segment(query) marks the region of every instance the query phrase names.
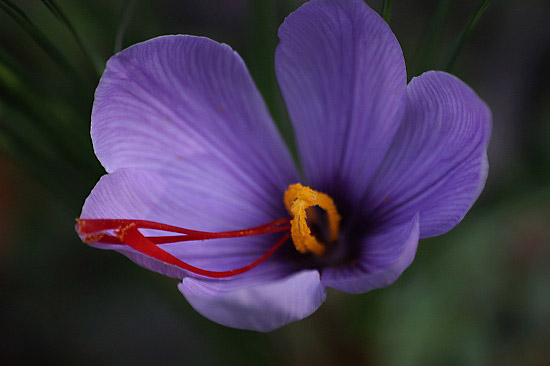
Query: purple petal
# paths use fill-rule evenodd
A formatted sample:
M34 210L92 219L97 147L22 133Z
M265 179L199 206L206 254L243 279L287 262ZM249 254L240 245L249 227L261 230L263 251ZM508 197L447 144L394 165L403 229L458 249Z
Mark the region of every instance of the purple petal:
M243 288L237 290L229 289L218 281L201 281L191 278L185 278L178 287L192 306L202 315L215 322L232 327L265 332L273 330L291 322L305 318L314 312L323 302L326 296L324 288L320 283L319 273L315 270L305 270L284 279L262 285Z
M96 153L110 174L102 178L87 200L81 218L112 218L144 219L196 230L213 231L237 230L257 226L287 215L282 202L283 193L288 185L297 181L297 173L291 159L243 62L229 47L204 38L187 36L169 36L158 38L133 46L111 58L96 93L92 116L92 136ZM279 234L236 239L226 239L161 245L165 250L182 260L200 268L217 271L234 269L253 262L278 240ZM280 278L291 273L292 269L274 258L235 280L231 279L223 282L253 283ZM130 248L97 244L98 247L118 250L146 268L180 279L191 274L140 254Z
M382 232L367 236L362 240L360 250L354 264L346 266L324 268L322 272L322 284L349 293L361 293L388 286L393 283L412 262L415 256L419 237L419 218L416 214L413 219L403 224L391 227Z
M221 165L207 159L196 159L191 161L180 161L173 167L167 167L162 171L133 168L120 169L101 178L86 201L80 218L109 218L144 219L196 230L213 231L237 230L260 225L286 215L281 199L283 187L279 194L274 196L253 195L247 186L239 181L239 176ZM164 249L181 260L203 269L218 271L234 269L250 264L268 250L282 234L272 234L235 239L222 239L159 245ZM274 257L253 270L235 278L235 286L244 283L256 283L283 277L294 271L293 267ZM115 245L95 244L97 248L112 249L121 252L140 265L162 274L181 279L187 275L193 275L175 267L145 256L128 247ZM144 235L162 235L162 231L144 231Z
M411 80L407 92L407 106L404 120L370 192L370 202L367 206L374 210L377 220L392 224L405 221L417 212L420 212L420 237L424 238L442 234L454 227L465 215L479 195L484 185L487 175L487 146L490 133L491 116L489 110L485 104L470 88L457 78L443 72L429 72Z
M402 116L406 84L406 71L401 49L389 26L361 0L312 0L288 16L279 30L280 43L276 52L276 73L290 116L293 121L302 162L308 182L313 188L332 194L346 190L349 201L355 201L362 197L371 178L375 173L391 142Z
M289 153L278 133L243 61L229 46L215 42L206 38L180 35L159 37L133 46L112 57L109 61L96 92L92 115L92 137L96 154L109 173L121 168L136 167L155 169L182 159L189 160L197 156L208 155L255 183L259 189L271 193L296 180L297 174Z

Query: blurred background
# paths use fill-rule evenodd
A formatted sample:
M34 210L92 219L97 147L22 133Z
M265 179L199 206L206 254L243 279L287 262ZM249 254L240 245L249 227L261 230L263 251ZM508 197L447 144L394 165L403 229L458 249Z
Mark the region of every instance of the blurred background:
M493 132L489 153L490 171L486 189L465 220L448 234L420 242L416 260L392 287L360 295L348 295L329 290L326 303L309 318L268 334L225 328L207 320L193 310L176 288L176 281L142 269L119 254L88 248L74 233L74 219L79 215L82 203L103 172L92 151L89 129L93 93L107 59L115 52L137 42L165 34L190 34L206 36L230 45L242 55L284 135L288 135L289 124L274 76L273 57L277 41L276 31L283 18L302 3L294 0L115 0L0 1L0 363L7 365L41 364L116 365L136 364L289 365L371 364L376 365L549 365L550 356L550 21L550 1L495 0L486 10L458 53L453 52L470 19L480 10L480 0L425 0L393 1L391 25L404 50L409 78L429 69L451 69L486 101L493 111ZM382 1L368 1L368 5L381 12Z

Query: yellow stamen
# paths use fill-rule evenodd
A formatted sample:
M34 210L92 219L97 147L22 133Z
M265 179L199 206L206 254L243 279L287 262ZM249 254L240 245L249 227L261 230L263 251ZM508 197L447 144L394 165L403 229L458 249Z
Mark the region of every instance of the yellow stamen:
M335 241L338 236L340 218L335 205L331 197L326 194L318 192L306 186L297 183L289 186L285 192L284 197L284 204L288 211L293 217L291 221L291 233L292 239L297 250L302 253L312 252L317 255L323 254L326 248L312 234L306 220L307 218L306 209L317 205L327 213L329 232L329 241Z

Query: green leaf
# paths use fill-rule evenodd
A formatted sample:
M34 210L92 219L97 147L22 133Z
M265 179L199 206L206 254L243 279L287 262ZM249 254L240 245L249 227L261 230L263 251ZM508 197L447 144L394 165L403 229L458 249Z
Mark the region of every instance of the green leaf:
M390 22L391 14L392 10L392 6L393 0L384 0L382 6L381 15L384 20L389 24Z
M121 14L119 23L115 39L114 46L114 53L117 53L122 50L123 46L123 39L129 23L132 17L136 1L134 0L125 0L122 6Z
M62 70L71 74L75 79L80 79L80 75L72 65L67 60L63 54L59 50L46 36L27 16L21 9L9 0L0 0L0 9L4 11L9 16L41 47L46 54L55 61Z
M449 57L444 70L448 72L451 72L460 53L470 35L482 16L490 5L493 0L482 0L477 10L472 16L468 22L464 30L461 34L452 51Z
M250 23L255 31L250 34L250 54L245 54L247 63L250 71L253 76L282 136L290 150L298 166L300 167L300 163L292 125L289 119L279 90L274 71L274 55L277 44L277 29L279 21L276 16L277 4L277 0L249 0L250 16Z
M46 143L63 158L72 163L75 167L98 172L97 163L91 160L92 154L87 130L87 126L74 124L77 119L65 103L61 104L44 96L39 93L40 88L36 88L35 83L29 83L25 78L24 70L12 66L13 62L0 50L0 92L2 96L1 101L7 106L18 111L30 122L25 126L19 126L14 118L5 118L4 128L12 127L20 130L21 138L31 143ZM31 140L32 136L40 135L40 140Z
M0 148L4 149L20 161L32 174L35 178L57 197L68 207L78 207L79 196L81 188L89 178L89 174L75 174L75 170L67 166L46 148L30 141L27 136L22 136L22 131L18 131L16 127L20 130L25 123L17 114L0 104L0 144ZM58 178L62 176L66 179L62 181ZM8 120L13 123L8 124ZM80 181L75 180L75 176Z
M439 43L445 22L447 16L451 5L451 0L440 0L437 6L434 14L428 26L425 37L426 41L424 45L419 52L419 56L412 70L412 76L418 75L427 70L436 69L434 57L435 58L438 43Z
M103 63L98 55L92 51L92 48L87 44L76 30L72 23L59 6L54 0L41 0L42 2L52 13L60 22L66 26L87 58L97 75L101 75L103 68Z

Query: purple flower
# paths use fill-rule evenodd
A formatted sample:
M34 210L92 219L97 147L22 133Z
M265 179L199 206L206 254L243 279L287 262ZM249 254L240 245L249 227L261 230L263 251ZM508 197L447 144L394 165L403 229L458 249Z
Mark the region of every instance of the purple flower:
M241 58L229 47L206 38L189 36L162 36L128 48L110 59L95 95L91 131L95 152L108 174L102 177L84 204L78 229L82 239L94 247L116 250L143 267L181 280L179 289L193 307L210 320L232 327L268 331L310 315L323 303L327 286L349 293L361 293L392 284L414 259L418 240L447 232L463 218L484 187L488 167L486 155L491 119L489 109L469 87L452 75L432 71L415 78L407 85L404 60L400 46L387 24L360 0L313 0L289 15L279 30L280 43L275 54L276 74L294 127L304 175L299 173L268 112Z

